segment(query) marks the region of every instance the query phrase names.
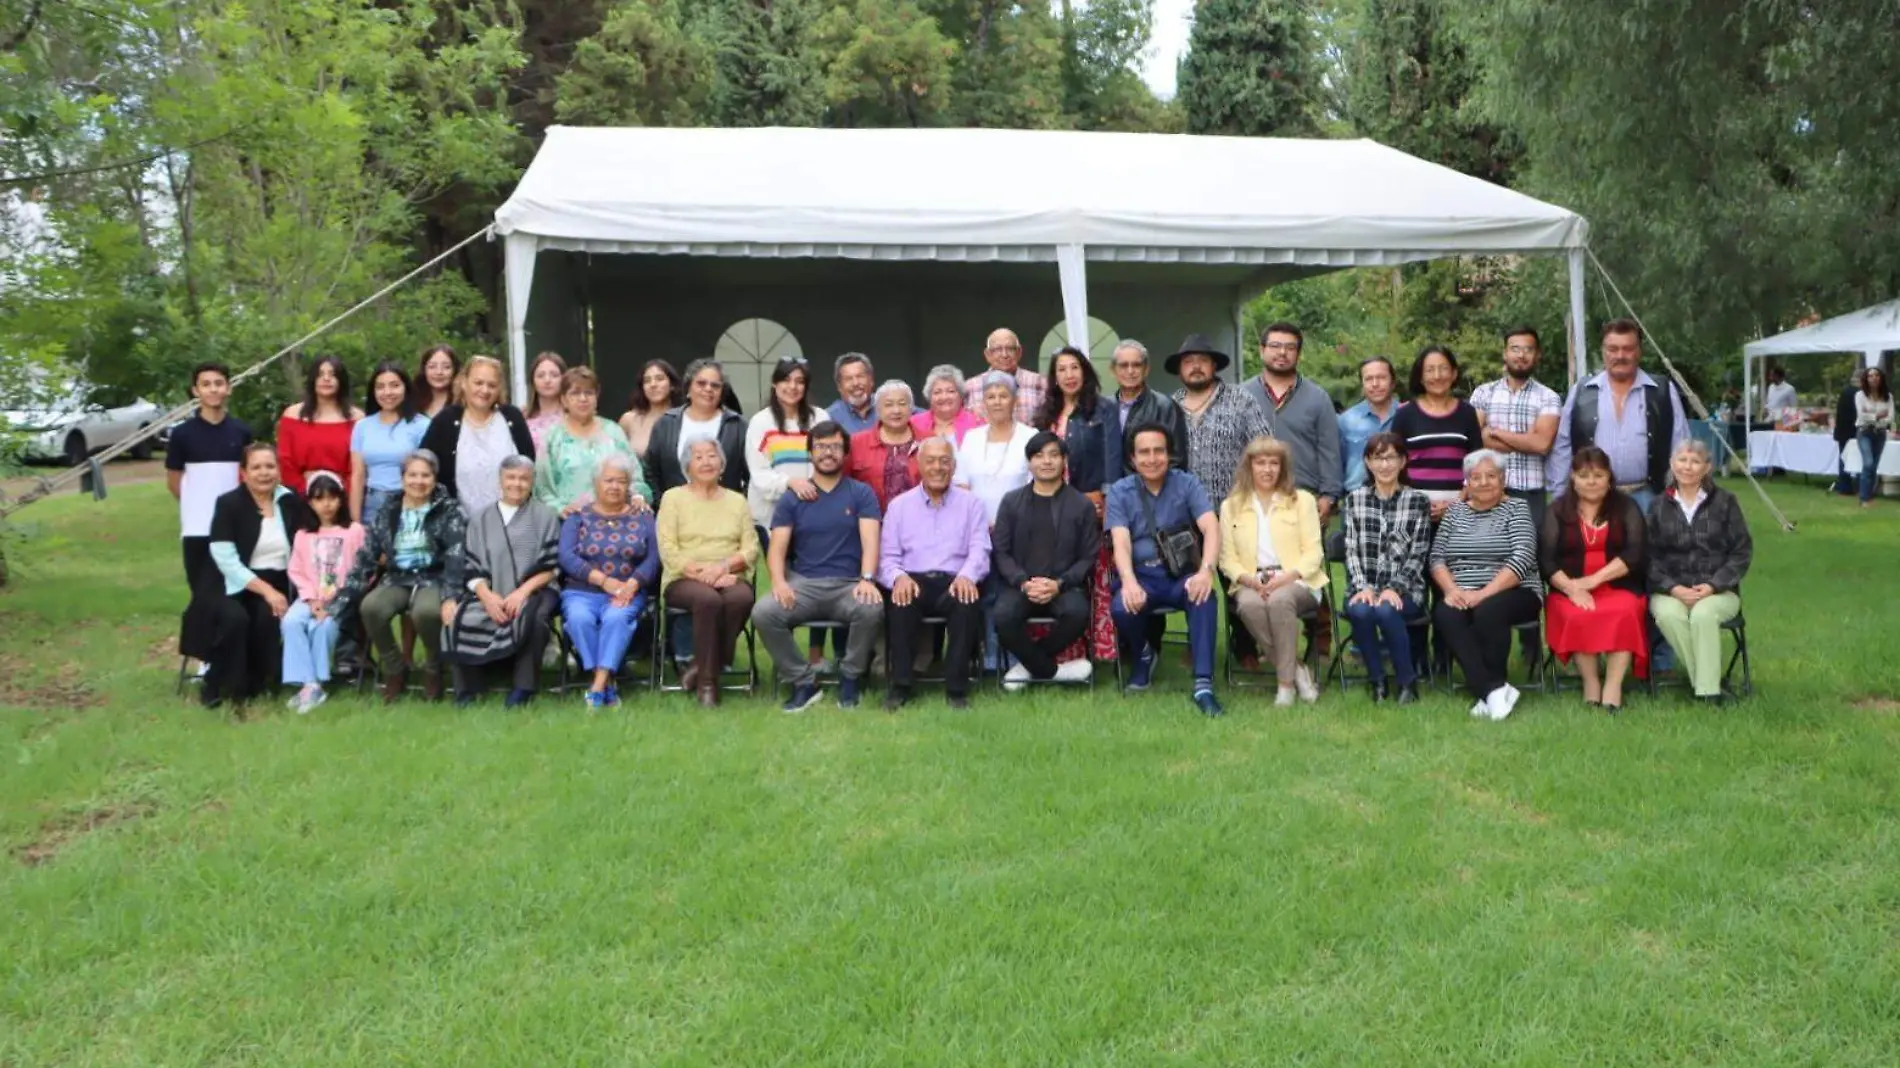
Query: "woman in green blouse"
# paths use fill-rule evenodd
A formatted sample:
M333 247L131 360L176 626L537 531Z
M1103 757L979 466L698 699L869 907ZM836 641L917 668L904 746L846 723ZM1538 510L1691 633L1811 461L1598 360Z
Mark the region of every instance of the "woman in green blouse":
M636 512L647 510L650 490L620 426L598 417L599 382L593 370L584 366L569 369L563 376L562 397L566 417L547 433L543 455L536 465L535 498L565 517L592 503L594 477L604 456L619 454L633 461L634 478L631 502Z

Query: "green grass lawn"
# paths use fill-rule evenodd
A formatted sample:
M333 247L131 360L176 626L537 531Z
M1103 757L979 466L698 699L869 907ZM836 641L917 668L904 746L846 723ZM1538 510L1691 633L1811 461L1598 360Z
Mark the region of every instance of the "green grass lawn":
M1329 692L1319 705L1275 712L1258 693L1229 693L1226 720L1195 716L1172 662L1156 694L984 696L967 715L927 697L894 718L869 708L784 717L763 699L703 712L680 695L590 717L574 702L542 702L529 714L337 699L306 719L277 711L237 724L171 695L179 588L174 506L156 485L117 491L105 505L68 496L24 512L0 625L0 1065L1173 1064L1870 1065L1900 1061L1900 772L1893 556L1900 506L1863 516L1851 502L1796 485L1774 489L1801 532L1782 536L1758 507L1748 614L1758 697L1720 711L1636 695L1621 718L1588 715L1574 698L1529 695L1508 723L1473 722L1456 695L1404 709Z

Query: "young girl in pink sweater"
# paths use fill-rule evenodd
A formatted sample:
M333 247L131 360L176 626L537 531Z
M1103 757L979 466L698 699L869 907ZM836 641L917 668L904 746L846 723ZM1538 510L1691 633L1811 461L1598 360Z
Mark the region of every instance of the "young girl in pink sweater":
M289 701L289 708L303 715L328 699L322 684L329 681L338 626L328 609L365 541L365 529L350 519L345 486L339 476L325 470L309 473L307 500L316 519L316 528L297 531L287 572L298 597L281 620L284 683L300 685L299 693Z

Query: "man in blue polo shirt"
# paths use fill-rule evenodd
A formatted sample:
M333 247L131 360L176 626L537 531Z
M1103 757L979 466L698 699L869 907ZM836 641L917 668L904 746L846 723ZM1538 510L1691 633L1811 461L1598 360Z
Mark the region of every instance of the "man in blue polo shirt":
M1132 650L1136 662L1126 688L1132 692L1148 689L1158 652L1147 636L1150 613L1179 609L1187 614L1195 677L1192 701L1208 717L1225 713L1214 693L1213 682L1219 610L1213 594L1220 541L1219 522L1203 485L1191 473L1170 467L1170 454L1175 446L1170 429L1155 423L1136 427L1130 436L1135 472L1115 482L1107 492L1106 524L1112 543L1115 573L1111 583L1111 610L1125 658ZM1187 573L1171 574L1162 559L1155 533L1197 528L1201 545L1199 565Z
M754 625L775 663L779 676L794 686L784 712L802 712L821 700L817 665L810 663L793 638L794 628L820 619L848 623L848 640L840 666L839 705L849 708L858 705L861 677L867 671L883 614L883 594L875 580L879 562L881 513L874 493L866 484L842 476L850 440L844 428L830 420L814 425L806 436L816 493L809 501L791 492L781 496L773 516L767 556L772 596L758 600L752 614Z

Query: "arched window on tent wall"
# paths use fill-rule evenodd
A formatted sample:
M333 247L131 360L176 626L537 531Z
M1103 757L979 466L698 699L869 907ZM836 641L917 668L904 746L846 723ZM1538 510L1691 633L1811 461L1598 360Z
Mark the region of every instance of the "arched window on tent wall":
M1112 362L1114 349L1121 339L1117 329L1104 321L1091 316L1088 321L1089 329L1089 341L1087 345L1077 345L1089 353L1090 359L1106 390L1113 381ZM1053 354L1069 344L1067 320L1058 322L1045 336L1041 344L1037 369L1047 375Z
M801 356L803 351L796 337L784 326L772 320L761 318L748 318L735 323L722 334L715 346L713 356L723 364L729 383L746 414L754 413L765 406L769 394L772 369L780 359Z

